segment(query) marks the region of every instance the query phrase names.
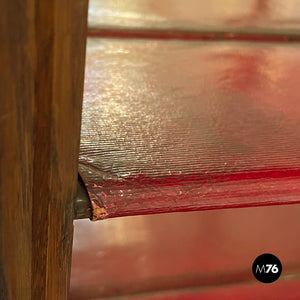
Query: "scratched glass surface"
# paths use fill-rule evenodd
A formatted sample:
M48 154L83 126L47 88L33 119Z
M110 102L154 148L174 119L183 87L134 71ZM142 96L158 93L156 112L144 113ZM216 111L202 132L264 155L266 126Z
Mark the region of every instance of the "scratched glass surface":
M161 1L153 0L90 0L89 11L89 28L128 28L165 29L189 29L193 30L204 29L210 29L214 30L218 28L224 30L243 28L247 30L261 29L274 31L279 30L297 31L299 34L300 24L300 6L298 0L290 0L286 1L278 0L213 0L209 1L189 0L185 1L179 0L165 0Z
M299 102L300 48L298 44L257 44L216 42L216 43L138 40L107 40L95 39L88 40L86 73L79 168L94 206L95 218L100 218L177 211L184 211L228 207L277 204L300 202L300 107Z

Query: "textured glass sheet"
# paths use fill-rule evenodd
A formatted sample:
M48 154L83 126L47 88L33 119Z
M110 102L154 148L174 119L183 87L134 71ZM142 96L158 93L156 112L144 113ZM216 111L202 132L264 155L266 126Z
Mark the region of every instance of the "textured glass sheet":
M95 38L88 41L86 74L79 167L80 173L85 182L94 206L95 218L113 217L130 215L256 205L264 205L300 202L300 87L299 83L300 67L300 46L296 44L269 44L180 42L140 40L104 40Z
M153 0L90 0L89 11L89 27L93 29L117 28L134 29L184 30L236 31L253 32L278 32L299 33L300 25L300 8L298 0L290 0L286 1L278 0L213 0L209 1L191 0L165 0L161 1Z

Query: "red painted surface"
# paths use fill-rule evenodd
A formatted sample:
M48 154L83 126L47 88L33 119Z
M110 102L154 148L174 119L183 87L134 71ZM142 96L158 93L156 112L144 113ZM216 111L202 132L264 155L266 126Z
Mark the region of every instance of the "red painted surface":
M231 207L239 207L291 203L300 202L300 109L299 101L300 51L298 44L256 44L215 42L217 43L91 39L89 43L87 57L85 95L83 113L81 147L79 169L94 204L102 208L100 217L114 217L177 211L187 211Z
M170 300L172 295L180 295L181 299L235 299L239 300L252 299L299 299L300 285L287 282L300 277L300 253L299 224L300 205L289 205L249 208L243 208L197 212L125 217L93 222L82 220L75 222L74 242L71 281L71 300L97 299L101 297L130 295L128 299L143 299L142 292L152 296L153 292L159 299L163 299L166 292ZM283 271L280 279L273 284L262 284L254 279L251 269L254 260L259 254L271 252L280 258L283 266Z
M252 284L248 284L225 287L217 287L210 289L188 290L158 293L151 295L132 296L121 298L124 300L163 300L234 300L238 299L247 300L272 300L277 299L292 300L296 300L300 299L300 280L296 281L290 281L277 283L270 285Z

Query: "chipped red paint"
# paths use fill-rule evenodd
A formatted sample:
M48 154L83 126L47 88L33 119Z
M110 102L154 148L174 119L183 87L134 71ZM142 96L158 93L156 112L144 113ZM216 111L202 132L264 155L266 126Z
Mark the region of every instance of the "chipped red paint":
M94 220L100 219L134 215L160 213L183 211L190 211L221 208L240 207L295 203L299 202L300 190L299 170L287 170L277 171L276 169L268 172L264 171L260 172L234 174L210 175L196 174L179 176L155 178L139 176L136 178L126 178L126 181L115 181L111 180L95 183L91 186L87 185L94 208ZM105 204L107 197L112 202L108 208ZM101 189L101 196L103 200L99 201L96 196ZM121 201L123 196L126 201ZM269 176L272 174L276 176Z

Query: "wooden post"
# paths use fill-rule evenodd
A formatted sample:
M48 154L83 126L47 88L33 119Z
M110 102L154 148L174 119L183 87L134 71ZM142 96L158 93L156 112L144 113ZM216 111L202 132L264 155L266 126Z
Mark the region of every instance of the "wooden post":
M18 0L1 0L0 5L0 75L1 97L0 121L0 300L21 299L67 299L70 273L73 226L73 199L76 193L78 159L85 51L87 12L87 0L56 0L50 1Z
M0 296L0 300L15 299L31 299L31 267L32 255L31 251L32 239L31 225L32 207L33 143L33 116L34 94L34 24L28 20L34 18L34 6L32 1L25 1L21 10L20 1L0 0L0 127Z

